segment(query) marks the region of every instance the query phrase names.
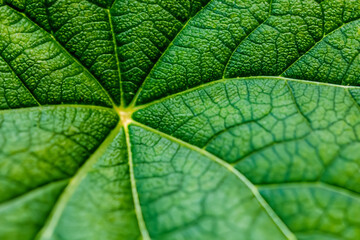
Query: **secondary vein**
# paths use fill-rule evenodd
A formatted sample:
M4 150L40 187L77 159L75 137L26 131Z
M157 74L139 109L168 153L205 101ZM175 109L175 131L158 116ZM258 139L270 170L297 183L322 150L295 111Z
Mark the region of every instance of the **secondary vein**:
M351 23L356 21L360 19L354 19L356 20L352 20L337 27L331 31L325 34L325 32L324 31L323 37L319 40L310 48L300 56L299 57L295 59L295 61L288 66L283 72L278 75L280 76L284 76L284 75L287 71L288 70L298 62L305 56L313 49L321 43L322 43L324 39L328 36L332 34L336 31L346 26Z
M211 160L217 163L229 171L233 174L247 186L253 194L261 206L279 229L287 239L292 240L296 240L295 236L282 221L264 199L260 194L258 190L255 185L250 182L245 176L228 163L225 161L205 150L197 147L165 133L159 131L153 128L147 126L135 121L132 121L133 124L143 128L154 133L170 140L188 148L201 154L207 157Z
M31 90L30 92L30 90L23 80L23 79L20 78L20 76L18 76L12 66L1 56L0 57L6 64L19 80L22 84L25 89L26 90L28 91L36 103L37 105L41 106L40 102L38 100L35 96Z
M166 49L161 55L158 59L157 61L145 78L144 80L138 89L134 97L131 102L130 101L129 107L134 107L139 96L142 91L146 81L147 80L149 79L150 75L155 67L159 64L161 60L164 56L169 50L172 45L179 35L194 17L198 15L197 14L192 17L189 18L175 36ZM199 12L200 12L213 2L214 1L210 0Z
M268 15L265 20L264 20L257 25L253 30L242 39L234 49L231 54L229 58L228 58L223 71L222 78L225 79L225 76L227 68L230 62L230 61L235 53L239 47L245 40L249 38L250 34L251 35L271 17L272 4L272 0L271 0L269 4L269 8Z
M113 129L102 143L83 165L73 177L55 205L52 211L44 225L42 229L41 229L35 239L48 240L53 239L53 234L58 224L65 209L67 204L79 185L93 165L104 152L118 134L121 127L121 122Z
M29 18L27 15L7 5L9 7L17 13L24 17L25 19L33 24L48 35L51 40L61 49L61 51L82 68L87 75L92 79L94 80L94 81L105 93L113 107L117 107L109 93L102 85L96 77L80 62L77 58L67 51L63 45L59 42L57 40L55 36L47 31Z

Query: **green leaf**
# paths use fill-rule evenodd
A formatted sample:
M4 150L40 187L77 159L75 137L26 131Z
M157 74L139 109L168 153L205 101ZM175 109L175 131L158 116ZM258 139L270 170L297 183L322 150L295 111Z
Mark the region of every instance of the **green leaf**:
M0 240L41 240L198 239L245 239L360 240L360 81L360 2L351 0L177 0L2 0L0 6Z

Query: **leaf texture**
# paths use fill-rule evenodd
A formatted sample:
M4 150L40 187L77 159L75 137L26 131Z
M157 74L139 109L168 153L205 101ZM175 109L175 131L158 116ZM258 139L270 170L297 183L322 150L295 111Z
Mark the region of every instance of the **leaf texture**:
M360 87L360 2L353 0L179 0L5 0L0 3L0 239L47 240L192 239L244 239L355 240L360 238Z

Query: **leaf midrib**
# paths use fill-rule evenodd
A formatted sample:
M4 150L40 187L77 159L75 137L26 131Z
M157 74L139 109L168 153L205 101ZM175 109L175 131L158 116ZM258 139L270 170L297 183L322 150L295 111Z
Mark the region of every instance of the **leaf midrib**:
M271 79L278 80L297 82L321 86L336 87L347 89L360 89L360 86L352 86L335 84L322 82L317 82L313 81L296 79L287 77L279 76L248 76L250 77L227 78L223 78L213 81L202 84L192 88L186 89L186 90L175 93L162 98L154 100L148 103L136 106L133 107L134 111L137 111L159 103L175 97L190 92L198 90L223 82L234 80L239 81L252 79L261 80Z
M141 236L142 236L143 240L149 240L151 239L144 220L141 208L140 201L137 190L135 174L134 175L134 170L132 154L130 137L129 130L128 126L124 126L124 130L128 155L128 162L130 178L131 189L134 206L139 228Z
M359 201L360 201L360 197L359 193L355 192L355 191L343 188L336 185L321 181L296 181L292 182L271 183L255 184L255 186L260 190L266 189L270 189L287 188L293 188L301 186L304 187L315 187L320 188L338 193L347 197L350 197Z
M105 9L108 15L110 28L112 37L113 44L114 46L114 50L116 61L117 68L118 72L119 83L120 91L120 105L123 106L124 106L124 97L123 90L121 82L121 74L119 58L118 53L118 47L116 41L115 31L114 30L112 18L111 11L112 5L110 9ZM114 3L117 0L114 0L113 5Z

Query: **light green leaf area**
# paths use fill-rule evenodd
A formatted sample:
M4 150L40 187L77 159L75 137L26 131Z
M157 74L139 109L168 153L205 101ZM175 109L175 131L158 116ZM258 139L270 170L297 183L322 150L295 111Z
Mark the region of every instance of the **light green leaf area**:
M0 240L77 240L164 239L329 240L360 240L360 60L360 1L350 0L133 0L2 0L0 7Z

